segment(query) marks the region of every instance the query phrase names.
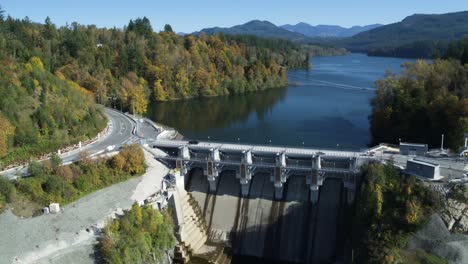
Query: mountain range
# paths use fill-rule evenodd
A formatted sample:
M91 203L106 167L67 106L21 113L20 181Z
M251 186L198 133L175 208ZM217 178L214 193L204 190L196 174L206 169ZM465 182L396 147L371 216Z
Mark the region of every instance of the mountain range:
M324 25L312 26L306 23L299 23L295 25L284 25L279 27L268 21L253 20L244 24L226 28L215 27L211 28L206 28L192 34L198 35L202 33L209 34L220 33L234 35L254 35L258 37L286 39L298 42L305 42L345 48L353 52L364 52L372 55L404 57L433 57L444 53L449 43L453 41L468 38L468 11L441 14L416 14L406 17L402 21L386 25L375 24L364 26L356 26L349 28L331 25Z
M264 38L275 38L286 39L295 41L302 40L308 40L309 38L334 37L339 37L337 38L353 36L358 33L381 26L380 24L376 24L365 26L356 26L349 28L333 25L324 25L312 26L306 23L299 23L295 25L284 25L279 27L268 21L253 20L244 24L235 26L228 28L215 27L211 28L206 28L192 34L197 35L204 33L208 35L218 33L233 35L253 35Z
M287 24L280 27L292 32L300 33L308 37L314 37L312 38L321 37L334 37L341 38L353 36L359 33L373 29L382 26L382 24L375 24L363 26L354 26L350 28L347 28L335 25L321 25L313 26L309 24L301 22L295 25L291 25Z

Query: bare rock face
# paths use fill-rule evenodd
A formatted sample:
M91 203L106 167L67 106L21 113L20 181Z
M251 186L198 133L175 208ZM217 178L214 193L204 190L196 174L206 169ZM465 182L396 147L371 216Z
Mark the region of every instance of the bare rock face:
M450 231L455 231L463 233L468 233L468 205L449 198L447 201L446 207L444 211L441 215L441 217Z
M461 234L454 234L447 230L444 222L439 215L435 214L429 218L429 220L427 224L423 226L421 230L417 231L416 233L409 237L406 247L409 249L414 249L419 248L445 259L450 263L459 264L463 264L468 263L468 251L466 250L468 247L468 236ZM456 228L454 224L454 229Z
M465 212L458 222L455 223L457 224L453 227L457 230L458 230L463 233L468 233L468 216L466 210Z

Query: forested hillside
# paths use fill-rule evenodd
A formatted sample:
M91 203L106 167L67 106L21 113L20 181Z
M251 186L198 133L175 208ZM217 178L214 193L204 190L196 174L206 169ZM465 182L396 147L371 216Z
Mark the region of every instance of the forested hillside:
M376 97L371 101L372 113L370 117L373 145L381 142L398 143L399 138L403 141L427 143L433 148L440 146L441 133L445 135L446 146L456 151L463 145L463 135L468 129L468 67L455 60L437 60L432 63L418 61L414 64L409 63L405 64L402 75L394 75L390 74L384 79L377 81L377 88Z
M32 57L28 63L18 63L11 59L2 56L0 60L0 161L4 166L13 162L24 162L35 156L54 151L63 146L94 137L98 133L105 127L106 119L101 110L95 104L92 94L75 83L65 80L60 74L54 75L47 71L38 57Z
M6 55L21 61L29 60L31 56L38 56L44 63L45 69L62 75L67 79L75 82L93 92L100 103L105 103L111 99L113 104L138 113L145 113L148 100L156 100L160 101L205 96L224 95L264 89L287 85L286 67L308 67L308 55L300 50L299 46L293 45L273 50L265 45L253 46L246 45L239 39L230 39L203 35L199 37L189 36L182 37L175 34L170 26L166 25L164 31L157 33L153 32L150 22L147 18L133 20L123 29L107 29L81 25L74 23L68 26L58 28L48 19L42 24L34 23L26 19L19 20L8 17L3 23L4 38L3 43Z
M400 22L387 25L368 31L360 33L350 38L339 41L342 46L352 51L367 52L371 55L382 56L409 57L412 58L433 57L442 56L449 42L459 40L468 36L468 11L435 15L431 14L417 14L407 17Z
M459 61L464 65L468 63L468 38L466 38L459 41L454 42L450 43L444 56L444 58L449 59L454 59Z
M92 137L105 126L105 118L94 102L115 106L123 110L141 114L146 112L149 101L159 101L233 94L284 86L287 84L286 67L309 67L308 52L297 45L287 41L265 40L219 36L182 37L175 34L170 26L166 25L164 31L157 33L153 31L149 20L145 18L132 21L123 29L109 29L80 25L76 23L58 28L48 19L42 24L33 22L28 19L17 19L6 17L0 9L0 128L0 157L4 166L16 161L26 161L32 156L55 150L62 146Z

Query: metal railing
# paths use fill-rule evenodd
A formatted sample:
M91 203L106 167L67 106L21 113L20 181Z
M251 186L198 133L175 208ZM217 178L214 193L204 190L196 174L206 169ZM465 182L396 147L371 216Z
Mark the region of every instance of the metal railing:
M192 157L189 159L182 159L178 157L171 156L155 155L153 154L156 159L167 160L181 160L185 162L204 164L208 163L208 159L204 157L200 158ZM319 170L324 172L337 173L343 174L356 173L356 169L352 168L348 168L330 167L325 166L320 168ZM287 164L282 168L286 169L298 171L308 171L312 172L318 170L309 165L307 166L302 166L291 164ZM260 168L264 168L273 169L277 167L277 165L273 163L259 163L255 162L247 165L250 166ZM226 160L222 160L215 163L218 165L239 166L242 164L246 164L239 161Z
M307 156L312 155L322 155L332 157L355 158L358 156L362 156L366 153L362 152L342 151L338 150L318 149L303 148L295 147L266 146L258 145L251 145L230 143L218 142L198 142L198 144L191 144L187 141L163 140L155 140L151 143L157 147L172 147L176 148L186 146L192 149L205 149L216 148L223 152L223 150L230 151L236 150L239 151L251 151L254 153L282 153L294 155L303 155Z

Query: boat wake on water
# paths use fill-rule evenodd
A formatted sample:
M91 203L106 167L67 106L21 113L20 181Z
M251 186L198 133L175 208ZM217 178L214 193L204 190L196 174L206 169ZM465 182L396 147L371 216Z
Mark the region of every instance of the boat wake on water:
M292 86L316 86L329 87L341 89L350 90L358 90L373 91L377 90L374 88L366 87L362 87L349 85L324 81L318 80L314 80L311 82L305 83L293 82L291 82L295 84Z

